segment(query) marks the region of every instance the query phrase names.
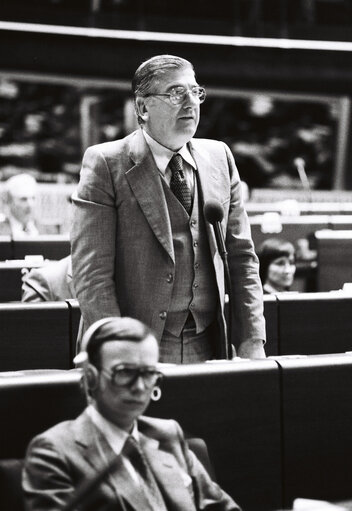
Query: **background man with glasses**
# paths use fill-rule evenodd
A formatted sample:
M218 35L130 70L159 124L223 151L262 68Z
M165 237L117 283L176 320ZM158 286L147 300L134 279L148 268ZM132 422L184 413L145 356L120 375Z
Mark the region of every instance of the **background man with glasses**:
M205 99L205 90L198 85L192 64L182 58L160 54L139 65L132 82L136 112L141 129L120 140L89 147L84 156L78 190L74 200L74 217L72 233L72 251L74 284L86 327L105 316L127 315L137 318L155 330L160 346L161 362L188 363L223 357L221 340L226 334L224 315L224 271L212 227L204 220L203 207L206 200L215 199L220 202L224 210L223 228L225 232L233 292L233 315L232 342L238 349L238 355L245 357L264 357L265 326L263 316L262 290L258 272L258 261L254 251L248 219L244 209L238 172L229 149L223 142L193 138L199 122L200 105Z
M187 446L181 428L176 421L142 417L161 376L157 368L158 356L158 342L148 327L136 320L129 318L105 318L92 325L87 331L82 343L81 361L83 365L86 389L90 404L76 420L63 422L35 438L28 448L23 476L23 488L27 511L65 510L79 492L82 483L92 482L98 474L103 474L108 466L112 467L110 471L89 495L72 508L87 511L167 511L190 511L214 509L221 511L240 511L235 502L212 481L203 466Z

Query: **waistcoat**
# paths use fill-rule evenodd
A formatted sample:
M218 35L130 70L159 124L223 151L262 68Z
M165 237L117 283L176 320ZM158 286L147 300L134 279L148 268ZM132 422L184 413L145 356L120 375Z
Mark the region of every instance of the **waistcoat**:
M194 195L191 215L189 216L163 179L162 181L168 208L171 225L175 258L175 272L169 285L173 284L171 303L167 315L165 326L165 330L176 336L180 335L190 311L195 319L197 333L201 332L215 320L218 301L218 292L214 269L209 248L207 234L199 197L197 181L195 179Z

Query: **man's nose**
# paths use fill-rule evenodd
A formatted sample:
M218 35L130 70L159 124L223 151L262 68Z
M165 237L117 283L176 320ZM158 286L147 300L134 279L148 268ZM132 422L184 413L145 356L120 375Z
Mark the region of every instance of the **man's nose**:
M131 387L132 389L137 390L143 391L146 390L146 386L142 375L140 374L139 374L136 379L133 383Z
M185 93L185 97L183 102L183 106L192 106L199 103L198 98L197 96L193 94L192 90L187 90Z

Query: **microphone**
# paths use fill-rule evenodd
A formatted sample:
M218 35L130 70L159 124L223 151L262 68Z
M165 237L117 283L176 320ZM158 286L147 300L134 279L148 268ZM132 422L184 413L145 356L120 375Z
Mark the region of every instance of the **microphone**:
M309 202L312 202L312 196L310 184L305 170L305 160L301 157L296 157L293 162L296 168L303 188L307 193Z
M213 225L215 235L217 244L218 250L222 259L225 261L227 254L223 232L221 226L221 222L224 216L224 212L222 206L219 201L214 199L210 199L205 203L204 208L204 214L205 218L209 223Z
M204 205L204 216L207 222L211 224L213 227L219 253L223 261L224 268L225 282L227 290L228 300L228 336L223 339L223 354L228 361L232 358L231 331L231 323L232 325L231 316L232 315L231 308L231 280L227 257L228 254L226 249L223 231L221 226L221 222L224 216L224 211L220 201L213 199L209 199Z

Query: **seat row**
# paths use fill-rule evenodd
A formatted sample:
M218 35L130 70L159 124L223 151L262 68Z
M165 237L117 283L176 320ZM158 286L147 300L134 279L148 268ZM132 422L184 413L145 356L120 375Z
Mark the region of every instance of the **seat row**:
M264 296L264 312L266 320L267 337L266 352L268 356L285 355L304 355L352 352L352 316L350 312L352 308L352 296L339 291L320 293L284 293L276 295ZM0 371L13 371L25 369L69 369L73 367L72 362L75 353L80 317L80 310L77 300L68 300L63 302L20 303L0 304L0 334L1 338Z
M243 360L192 365L165 366L161 401L153 402L147 411L148 415L177 419L189 435L203 438L207 443L217 480L222 487L233 496L246 511L265 511L291 508L293 499L298 497L329 500L335 502L350 499L352 495L352 410L350 405L352 398L352 356L342 354L301 358L285 357L254 361ZM80 371L75 369L70 371L33 371L21 373L0 373L0 409L7 412L0 424L0 460L23 459L27 444L33 436L60 421L76 417L86 404L82 388ZM4 474L0 474L0 507L5 511L7 507L1 506L1 499L7 498L9 486L4 487Z

